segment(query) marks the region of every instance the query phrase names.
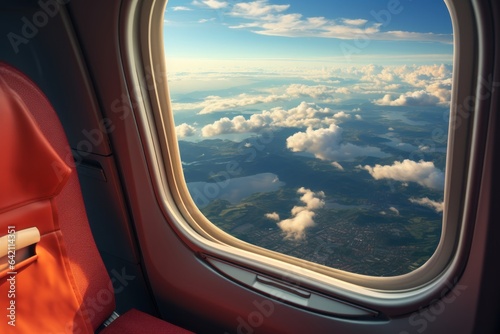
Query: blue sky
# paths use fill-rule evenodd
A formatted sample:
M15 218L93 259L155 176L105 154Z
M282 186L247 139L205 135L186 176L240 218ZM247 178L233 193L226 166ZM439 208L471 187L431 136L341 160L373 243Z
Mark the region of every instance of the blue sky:
M453 37L450 17L444 2L437 0L262 0L251 1L231 0L169 0L165 17L164 34L169 86L178 139L197 143L205 139L220 138L240 142L266 131L281 131L293 133L280 143L284 149L331 163L331 169L354 173L366 172L376 180L389 179L407 184L412 182L433 191L442 189L444 179L443 158L440 165L431 160L444 155L452 84ZM414 198L413 203L431 207L439 213L443 206L440 196L433 198ZM380 159L380 164L363 166L358 162L366 158ZM364 130L365 139L360 139L359 128ZM428 136L414 136L429 130ZM442 134L424 141L431 134ZM413 137L409 132L412 126L414 130Z
M321 57L334 57L350 63L373 56L383 59L385 55L400 56L407 61L417 55L427 55L440 61L444 55L451 59L452 51L452 29L448 11L443 1L435 0L352 0L348 1L328 0L305 1L301 0L268 0L246 1L232 0L169 0L165 17L165 46L167 57L180 58L222 58L226 59L243 58L272 58L299 59ZM415 63L421 62L422 57L415 57Z

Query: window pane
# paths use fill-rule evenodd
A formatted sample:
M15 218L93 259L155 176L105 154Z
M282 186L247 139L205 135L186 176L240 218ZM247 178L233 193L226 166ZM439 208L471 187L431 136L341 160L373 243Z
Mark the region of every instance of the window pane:
M410 272L426 262L438 246L442 228L443 194L451 87L453 43L451 19L444 3L437 1L339 1L266 0L254 1L195 1L169 0L165 18L165 43L170 91L185 178L193 200L212 223L239 239L264 248L335 268L366 275L393 276Z

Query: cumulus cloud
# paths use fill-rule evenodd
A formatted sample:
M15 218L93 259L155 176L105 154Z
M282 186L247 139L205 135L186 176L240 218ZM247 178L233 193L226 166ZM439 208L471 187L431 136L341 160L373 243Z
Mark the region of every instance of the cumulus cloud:
M418 87L424 88L428 86L430 82L438 82L444 80L450 80L452 72L452 66L442 64L440 65L433 65L411 66L401 66L394 69L394 73L401 78L402 81L407 83L413 86Z
M341 111L333 115L333 118L338 119L345 118L349 118L352 116L348 114L343 111Z
M441 102L439 98L422 90L421 91L411 92L401 94L398 98L394 99L391 94L387 94L381 99L373 101L375 104L383 106L435 106Z
M413 203L428 207L434 210L439 213L444 211L444 202L439 202L432 200L427 197L423 197L425 198L411 198L408 200L412 203Z
M430 84L426 87L427 92L428 92L439 99L439 103L443 105L447 105L450 103L451 97L451 78L449 79L438 82L434 82Z
M392 69L392 67L386 66L377 66L373 64L369 64L364 66L360 68L359 73L361 81L376 83L380 87L384 85L388 82L394 81L397 77L397 76Z
M306 152L314 154L315 157L322 160L339 161L349 161L361 156L382 157L389 156L378 148L369 146L359 146L349 143L342 143L342 129L335 124L330 124L329 128L323 128L315 130L311 127L307 128L306 132L299 132L287 138L287 148L294 152Z
M362 120L363 119L361 115L357 114L355 116L356 120Z
M191 136L195 135L196 129L196 128L186 123L184 123L177 126L175 127L176 133L179 138L182 138Z
M325 204L323 199L325 196L324 192L314 192L309 189L302 187L296 192L301 195L300 200L306 205L302 206L294 206L291 211L291 218L283 220L277 223L278 227L285 233L285 239L290 239L299 240L304 238L306 229L315 225L314 218L315 214L314 210L322 208Z
M280 220L280 217L278 213L274 212L272 213L268 213L264 216L267 218L271 220L278 221Z
M376 80L373 78L383 79L387 82L398 81L398 83L387 84L383 89L391 91L399 90L405 84L418 88L418 90L401 94L395 97L391 94L387 94L382 98L373 102L378 105L401 106L413 105L428 106L440 105L445 106L449 105L451 97L452 71L452 67L443 64L443 65L402 66L392 67L381 67L382 69L368 75L371 81ZM385 76L381 75L386 72Z
M444 186L444 174L442 171L435 167L433 162L428 162L421 160L417 162L407 159L401 162L396 161L391 165L386 165L384 166L377 164L373 167L367 165L359 168L368 171L373 178L377 180L384 179L390 179L403 182L415 182L425 187L437 190L442 190Z
M285 13L290 7L290 5L270 5L267 0L257 0L251 2L235 4L230 13L234 16L247 20L248 21L229 27L235 29L247 29L254 33L265 35L288 37L301 37L332 38L348 40L360 38L360 36L373 40L397 40L428 41L452 44L452 35L448 34L438 34L403 31L381 31L382 24L375 22L369 22L365 19L351 18L328 19L322 16L312 17L305 17L301 14L297 13Z
M333 123L334 119L328 116L333 114L332 110L328 108L322 108L313 103L302 102L297 107L286 110L280 107L274 108L269 111L265 111L251 115L248 119L241 115L232 118L224 117L211 124L206 125L202 129L202 136L207 137L217 136L221 134L238 133L258 132L267 128L290 127L318 127L322 125L328 125Z
M344 69L351 75L355 76L353 79L358 81L348 88L352 91L363 94L383 94L381 99L372 101L376 104L397 106L404 105L437 105L448 106L451 95L451 83L452 67L447 65L428 65L378 66L372 64L364 66ZM415 88L411 91L401 92L404 88L408 90L408 87Z
M210 137L219 135L223 134L257 132L261 130L272 126L272 119L268 115L256 114L251 116L248 120L244 118L245 117L240 115L231 119L227 117L224 117L217 121L212 124L207 125L202 128L202 137Z

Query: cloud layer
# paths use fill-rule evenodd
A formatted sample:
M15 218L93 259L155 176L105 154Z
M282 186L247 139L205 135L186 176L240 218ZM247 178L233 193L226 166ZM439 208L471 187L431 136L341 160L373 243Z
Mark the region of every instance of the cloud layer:
M225 98L218 96L207 96L202 102L194 103L175 104L176 108L180 110L185 109L201 109L198 114L209 114L214 112L223 111L230 109L263 103L270 103L286 99L288 97L284 95L278 95L272 94L267 96L257 95L251 95L243 93L234 97Z
M337 39L348 40L360 38L375 40L388 40L392 41L403 40L434 42L452 44L452 36L447 34L422 33L418 32L402 31L381 31L383 24L378 22L357 18L349 18L328 19L322 16L310 17L305 17L301 14L297 13L285 13L291 6L287 4L283 5L270 5L267 0L258 0L252 2L234 4L229 14L247 21L229 27L233 29L247 29L254 33L272 36L293 37L335 38Z
M451 93L451 67L443 65L397 66L381 66L371 65L340 68L333 67L316 70L294 67L281 68L277 63L275 68L263 70L262 68L248 68L249 72L230 72L226 67L224 71L209 68L205 73L182 72L182 76L175 74L169 75L171 83L180 80L198 80L206 86L208 81L222 82L244 78L251 78L261 80L272 80L279 76L293 77L297 80L304 79L322 83L316 85L296 83L270 89L263 89L255 93L246 93L223 97L215 95L207 95L202 101L185 103L172 103L174 110L198 110L199 115L243 108L247 106L299 99L321 103L337 103L360 95L375 94L380 97L374 99L370 98L373 104L383 106L438 106L447 107L450 101Z
M241 115L232 118L224 117L213 123L207 125L202 128L202 136L207 137L217 136L222 134L237 133L259 132L265 129L272 128L309 127L318 127L324 125L333 124L335 115L331 109L327 108L322 108L313 103L302 102L296 107L286 110L281 107L274 108L269 111L265 111L251 115L248 119Z
M327 102L335 102L335 96L343 94L350 94L349 89L344 87L335 87L327 85L314 85L293 84L284 87L281 94L272 93L267 95L253 95L245 93L230 97L224 97L213 95L206 96L203 101L186 103L173 103L174 110L189 110L200 109L198 114L202 115L259 104L271 103L279 101L285 101L296 98L310 97L316 101Z

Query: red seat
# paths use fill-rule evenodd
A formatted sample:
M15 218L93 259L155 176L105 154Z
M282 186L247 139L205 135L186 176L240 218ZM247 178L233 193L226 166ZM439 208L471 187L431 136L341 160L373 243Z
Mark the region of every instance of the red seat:
M6 64L0 63L0 268L0 293L4 315L0 325L0 333L93 333L112 314L115 307L113 287L92 237L84 207L71 151L61 125L54 110L48 100L35 84L21 73ZM191 333L185 330L133 309L110 324L102 333Z

